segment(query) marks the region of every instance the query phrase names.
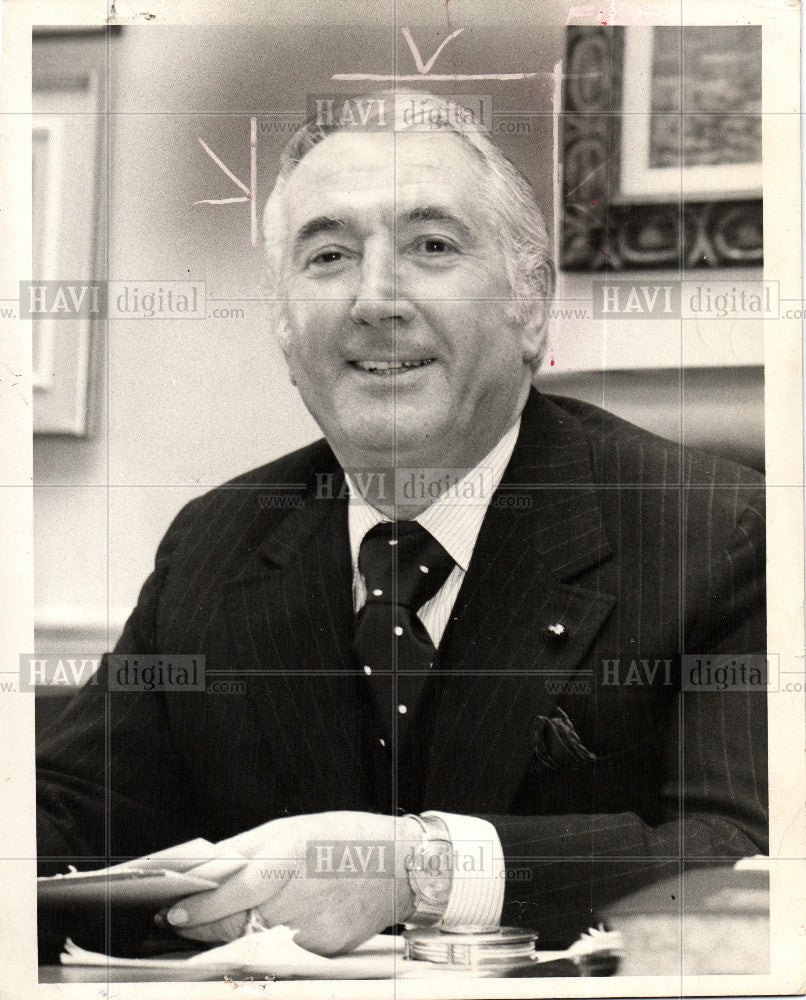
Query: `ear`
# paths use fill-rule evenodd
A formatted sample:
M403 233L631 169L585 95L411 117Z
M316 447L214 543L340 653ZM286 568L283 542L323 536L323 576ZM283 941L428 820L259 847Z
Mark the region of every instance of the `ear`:
M294 373L291 360L290 339L291 332L281 303L275 300L274 309L273 326L276 338L281 348L285 360L290 381L292 385L296 386L297 382Z
M529 309L521 328L521 340L524 362L536 370L539 365L544 353L548 335L547 306L543 303L529 303Z
M536 371L543 357L548 337L549 321L549 307L553 297L555 277L554 268L550 261L545 261L535 272L528 283L524 283L525 296L516 304L519 314L524 362L528 364Z
M297 381L294 372L291 358L291 354L288 337L282 335L278 337L285 361L290 381L292 385L297 386Z

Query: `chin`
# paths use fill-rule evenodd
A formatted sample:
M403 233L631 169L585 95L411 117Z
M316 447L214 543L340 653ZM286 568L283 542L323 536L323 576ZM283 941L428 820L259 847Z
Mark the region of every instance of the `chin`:
M382 426L376 425L370 429L365 426L344 436L349 452L354 455L365 455L370 462L376 462L388 467L395 465L405 467L412 462L416 462L417 454L433 448L436 439L423 428L410 429L390 421Z

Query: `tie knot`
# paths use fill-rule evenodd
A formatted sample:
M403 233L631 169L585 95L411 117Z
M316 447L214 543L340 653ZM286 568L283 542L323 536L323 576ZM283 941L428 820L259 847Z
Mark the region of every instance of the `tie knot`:
M368 531L361 543L358 560L359 569L364 577L367 590L367 602L392 603L407 607L415 612L436 594L447 578L455 564L453 559L436 539L416 521L393 521L380 523Z

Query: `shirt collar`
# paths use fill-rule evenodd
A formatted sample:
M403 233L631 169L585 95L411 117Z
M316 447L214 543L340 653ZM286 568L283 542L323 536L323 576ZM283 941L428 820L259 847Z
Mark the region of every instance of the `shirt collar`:
M481 526L493 495L499 485L514 450L520 428L520 418L477 465L460 479L454 480L447 474L448 487L435 501L414 519L430 532L463 570L467 571ZM353 569L357 568L360 545L367 532L377 524L392 519L374 508L365 500L348 473L345 475L351 497L348 506L348 526Z

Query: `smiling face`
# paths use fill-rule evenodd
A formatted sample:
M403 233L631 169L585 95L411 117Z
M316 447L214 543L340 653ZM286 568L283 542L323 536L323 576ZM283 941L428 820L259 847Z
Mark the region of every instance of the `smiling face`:
M477 463L516 420L528 394L536 345L534 332L528 333L510 318L511 288L493 221L478 195L489 182L484 165L460 137L446 132L360 134L344 132L329 136L306 155L289 178L280 209L284 235L280 268L285 324L283 347L292 374L304 401L344 466L469 468Z

